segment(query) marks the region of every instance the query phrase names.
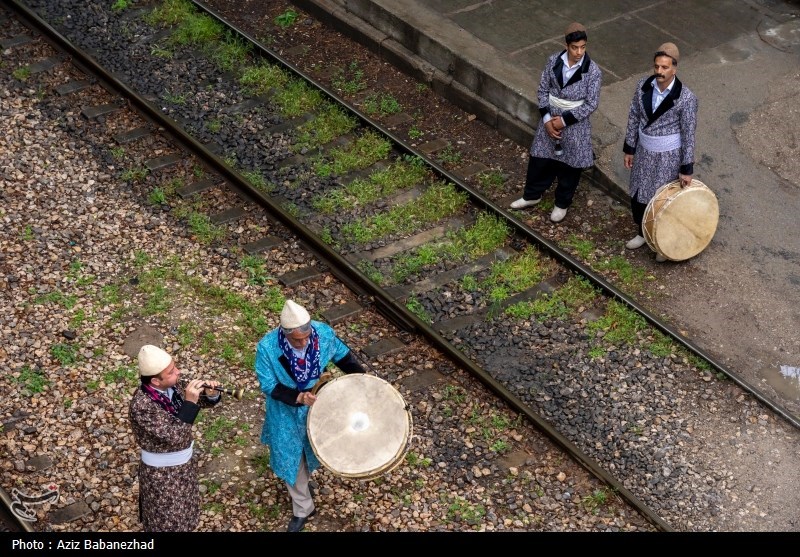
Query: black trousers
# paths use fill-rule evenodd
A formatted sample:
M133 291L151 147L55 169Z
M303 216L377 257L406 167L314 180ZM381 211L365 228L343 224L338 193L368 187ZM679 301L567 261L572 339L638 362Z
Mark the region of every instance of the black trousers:
M644 215L648 204L639 202L636 199L636 194L635 192L631 199L631 205L632 215L634 222L638 227L638 235L644 236L642 224Z
M580 175L583 169L575 168L557 160L530 156L528 165L523 198L527 200L539 199L557 178L558 182L555 192L555 206L564 209L570 206L579 183Z

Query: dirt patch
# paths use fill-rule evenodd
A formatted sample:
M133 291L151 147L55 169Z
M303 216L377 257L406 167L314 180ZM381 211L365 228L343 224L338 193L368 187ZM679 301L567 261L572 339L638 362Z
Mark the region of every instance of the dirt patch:
M800 94L795 86L800 80L800 73L772 85L769 97L770 101L751 114L747 120L733 127L737 140L745 151L757 162L771 169L788 183L796 187L797 178L800 174L800 137L797 132L800 128Z

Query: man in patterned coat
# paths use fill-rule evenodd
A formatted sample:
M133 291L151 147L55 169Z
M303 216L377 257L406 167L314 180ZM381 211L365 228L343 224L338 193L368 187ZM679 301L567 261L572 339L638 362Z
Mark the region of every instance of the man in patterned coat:
M309 483L310 474L320 466L307 435L308 408L317 400L311 390L330 361L345 373L364 373L364 369L351 352L350 348L338 338L330 326L322 322L312 321L307 311L292 300L287 300L280 316L280 326L265 335L257 345L255 369L262 390L266 399L266 414L260 440L270 448L270 465L274 473L286 483L292 502L293 515L286 531L295 532L302 531L307 521L316 511Z
M632 169L629 186L633 219L638 228L638 234L625 244L628 249L637 249L646 243L642 226L645 211L649 202L661 186L679 178L681 187L689 186L692 180L698 105L697 97L676 76L680 54L676 45L668 42L661 45L654 55L654 75L641 79L637 85L631 104L623 151L625 168ZM658 253L655 260L662 262L667 259Z
M537 96L542 122L537 128L531 148L523 196L509 205L514 209L523 209L537 204L546 190L557 180L554 208L549 218L554 222L560 222L565 216L574 196L582 170L593 165L594 155L592 146L590 116L598 108L602 77L601 70L586 52L587 36L585 27L579 23L572 23L565 30L566 50L550 55L542 73Z
M197 458L193 453L193 441L192 426L201 408L217 404L222 396L213 388L219 386L219 382L194 379L184 386L179 384L180 371L171 356L155 345L143 345L138 354L138 362L141 385L134 394L129 407L129 416L133 432L141 451L141 462L139 468L139 515L144 531L186 532L195 530L199 521L199 494Z

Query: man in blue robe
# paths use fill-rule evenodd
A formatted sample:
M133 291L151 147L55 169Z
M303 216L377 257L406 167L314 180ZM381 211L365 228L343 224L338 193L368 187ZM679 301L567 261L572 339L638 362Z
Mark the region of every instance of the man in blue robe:
M291 300L287 300L280 316L280 326L266 334L258 343L255 367L261 390L266 398L266 415L261 435L261 442L269 446L271 468L276 475L286 483L292 501L293 515L286 531L295 532L303 530L307 520L317 512L309 485L310 474L320 466L307 435L307 418L309 408L317 399L311 391L328 364L332 362L345 373L365 373L364 369L346 344L340 340L328 324L312 320L305 309Z

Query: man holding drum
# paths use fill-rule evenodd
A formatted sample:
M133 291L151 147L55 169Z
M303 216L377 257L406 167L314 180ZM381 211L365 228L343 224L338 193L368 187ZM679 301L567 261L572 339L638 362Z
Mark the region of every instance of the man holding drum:
M286 530L290 532L301 531L308 520L316 511L309 485L309 475L320 466L307 435L308 408L315 403L316 397L311 391L328 364L332 362L345 373L365 373L364 369L344 342L340 340L328 324L312 320L305 309L291 300L287 300L280 315L280 326L266 334L257 345L255 369L262 391L266 398L266 414L260 440L270 448L270 465L274 473L286 483L292 501L293 515Z
M557 178L554 208L550 216L551 222L560 222L565 216L578 186L582 169L593 166L594 154L592 146L590 116L598 108L602 77L601 70L586 52L587 36L585 27L576 21L565 29L565 50L553 54L548 58L540 80L537 96L542 121L538 127L531 147L523 196L509 205L513 209L523 209L536 205L541 199L542 195Z
M637 249L646 243L642 224L647 206L660 187L678 179L682 188L690 185L692 181L698 101L695 95L676 76L680 54L676 44L666 42L659 47L654 56L654 75L641 79L637 85L630 108L624 147L623 146L625 168L632 169L629 187L633 220L638 227L638 235L626 243L627 249ZM661 263L667 259L659 252L655 259Z

